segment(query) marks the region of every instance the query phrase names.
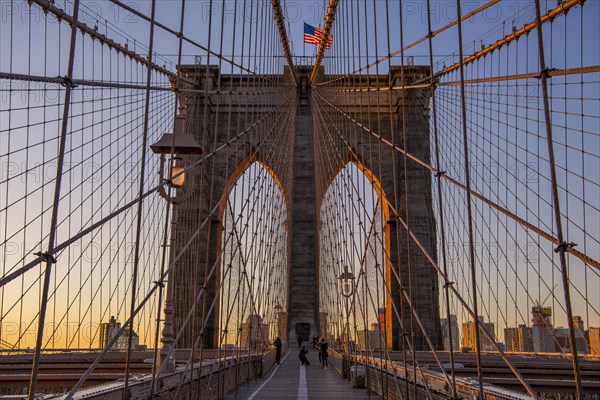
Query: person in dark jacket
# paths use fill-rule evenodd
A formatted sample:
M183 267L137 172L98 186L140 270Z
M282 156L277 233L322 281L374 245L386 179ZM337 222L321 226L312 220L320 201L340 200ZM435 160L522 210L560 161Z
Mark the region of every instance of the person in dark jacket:
M328 344L325 338L321 338L320 342L319 343L320 351L321 365L321 369L328 369Z
M281 354L282 346L282 342L280 338L279 337L276 337L275 341L274 339L274 345L276 348L276 364L279 365L280 365Z
M320 337L315 339L316 341L314 347L317 351L318 352L318 356L319 364L323 363L322 362L321 343L322 338Z
M308 352L308 351L305 346L303 346L299 353L299 358L301 362L301 365L305 366L309 366L310 364L310 363L307 358L306 355Z

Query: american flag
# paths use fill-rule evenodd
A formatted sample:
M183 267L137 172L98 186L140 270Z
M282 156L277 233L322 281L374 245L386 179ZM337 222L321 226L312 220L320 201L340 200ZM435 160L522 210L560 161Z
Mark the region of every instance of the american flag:
M311 44L319 45L320 43L324 32L320 29L304 23L304 42ZM333 37L330 33L326 46L326 49L330 49L333 41Z

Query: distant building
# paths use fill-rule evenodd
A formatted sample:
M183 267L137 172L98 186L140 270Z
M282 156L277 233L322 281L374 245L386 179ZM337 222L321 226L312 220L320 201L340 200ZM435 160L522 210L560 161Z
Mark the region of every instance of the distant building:
M506 350L514 352L533 352L533 343L531 330L532 329L521 323L518 327L505 328L504 330Z
M126 329L124 333L118 338L113 348L118 349L127 349L129 344L129 329ZM132 346L131 344L132 349L137 349L140 347L139 342L139 337L135 331L132 331Z
M573 316L573 322L575 331L576 343L578 354L589 354L589 346L585 329L584 322L580 316Z
M241 344L243 348L257 349L261 349L269 343L269 329L268 324L263 323L262 316L253 314L247 318L246 322L241 324Z
M554 333L555 351L562 353L570 353L570 341L569 328L559 327L555 329ZM575 324L574 326L575 330L575 334L577 350L578 354L589 354L589 348L588 343L586 339L586 335L584 329L580 329L581 325Z
M544 307L538 304L537 306L532 307L531 311L532 315L532 329L533 348L534 352L556 352L556 347L554 337L554 328L551 320L552 314L552 307Z
M531 328L524 325L519 325L519 343L521 347L520 351L525 352L533 352L534 350L533 344L533 340Z
M575 330L585 331L584 325L584 322L581 317L582 316L573 316L572 319Z
M448 323L448 318L441 318L441 324L442 334L443 340L444 350L449 351L450 349L450 335L451 333L452 345L452 350L456 351L460 350L459 343L459 329L456 315L450 315L450 323Z
M504 329L505 346L508 352L518 352L520 347L518 337L518 328L514 327L508 327Z
M600 327L590 327L588 330L588 335L590 351L590 354L599 355L600 355Z
M473 320L462 324L463 336L463 347L465 348L476 349L476 326ZM478 316L478 319L481 326L489 332L494 342L496 341L495 334L495 323L488 323L484 322L483 316ZM480 338L481 350L486 351L491 351L495 350L492 342L480 331Z
M371 323L371 330L361 330L357 331L357 348L360 350L383 350L385 347L385 339L378 323Z
M111 315L109 322L105 323L101 323L100 328L99 348L105 348L109 341L110 341L114 338L121 327L121 323L116 321L115 317Z

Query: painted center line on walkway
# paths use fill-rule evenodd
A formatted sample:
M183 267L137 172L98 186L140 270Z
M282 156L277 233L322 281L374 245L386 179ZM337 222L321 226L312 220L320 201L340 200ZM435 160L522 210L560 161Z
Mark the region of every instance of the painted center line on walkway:
M306 377L306 367L304 366L300 366L300 374L297 399L300 400L308 400L307 384Z
M268 379L267 379L249 396L247 400L251 400L263 389L265 385L267 385L273 377L277 371L279 369L280 365L275 365L275 367ZM280 361L281 362L285 361L285 360L290 353L289 349Z

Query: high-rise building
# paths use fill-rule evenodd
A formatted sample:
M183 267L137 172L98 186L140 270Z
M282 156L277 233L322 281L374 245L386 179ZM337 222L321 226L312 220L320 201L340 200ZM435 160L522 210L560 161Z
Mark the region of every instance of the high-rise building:
M600 327L590 327L588 330L588 337L590 350L590 354L599 355L600 355Z
M129 329L126 329L125 331L117 340L114 347L116 349L127 349L129 344ZM139 344L139 337L135 331L132 331L132 338L131 345L132 349L137 349L140 347Z
M521 347L520 351L525 352L533 352L534 350L533 345L533 341L531 328L524 325L519 325L519 342Z
M474 321L469 321L465 323L464 322L462 327L463 333L463 348L476 349L476 326ZM489 332L491 336L493 341L495 342L495 324L490 322L488 323L484 322L483 316L478 316L478 319L481 326ZM492 342L480 331L480 338L481 350L486 351L491 351L495 350Z
M114 338L121 327L121 323L116 321L115 317L111 315L109 322L101 323L100 327L99 348L105 348L109 341L110 341Z
M378 323L371 323L371 330L357 330L357 346L359 350L383 350L385 347L385 339Z
M575 330L585 331L584 330L584 322L581 317L582 316L573 316L572 319Z
M544 307L538 304L532 308L532 329L533 348L534 352L555 352L556 350L553 325L551 320L552 314L552 307Z
M455 351L459 350L459 329L456 315L450 315L450 321L448 324L448 318L441 319L442 334L444 350L450 351L450 345L452 342L452 350ZM450 342L450 338L452 339Z
M583 319L579 316L573 316L573 323L575 331L576 343L578 354L589 354L589 347L588 342L586 339L586 335L584 323Z
M571 352L569 328L563 327L559 327L554 330L554 335L555 351L562 353L569 353ZM581 328L582 324L575 323L575 315L573 321L574 322L575 338L577 349L578 354L588 354L590 350L589 351L588 340L587 342L585 331Z
M111 316L108 323L102 323L100 326L100 347L103 348L116 336L121 327L121 323L116 320L114 316ZM129 345L129 329L126 329L117 339L111 349L127 349ZM132 349L136 349L140 348L139 337L133 330L132 332L132 339L131 343Z
M241 346L246 348L255 349L260 349L269 344L269 329L268 324L263 323L263 319L260 315L252 314L247 318L246 322L241 324Z
M533 352L533 343L531 330L532 329L523 324L519 324L519 327L506 328L504 329L506 350L516 352Z
M513 352L518 352L520 347L519 343L518 332L518 327L508 327L504 329L504 335L505 341L506 351Z

